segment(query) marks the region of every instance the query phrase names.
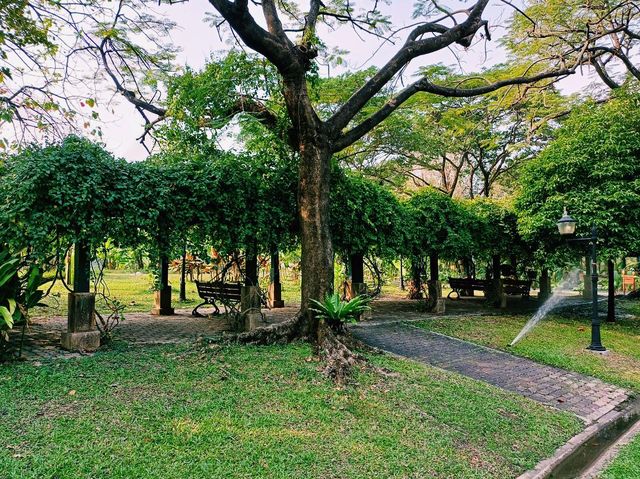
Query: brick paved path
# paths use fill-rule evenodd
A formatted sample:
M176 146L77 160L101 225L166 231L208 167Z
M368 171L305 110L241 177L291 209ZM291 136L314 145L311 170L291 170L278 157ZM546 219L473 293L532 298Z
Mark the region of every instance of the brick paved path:
M211 335L228 329L228 324L222 316L211 318L200 318L191 316L191 309L186 310L176 310L176 314L172 316L155 316L142 312L126 314L126 320L120 323L116 331L116 339L138 344L171 344L191 342L200 336ZM35 318L25 333L25 341L22 353L22 359L29 361L39 361L45 359L78 357L82 354L61 350L60 345L60 334L67 329L67 319L60 317L52 318ZM279 309L263 310L267 324L283 321L294 316L298 312L299 306L292 306ZM11 333L17 336L21 333L16 330Z
M406 323L392 322L379 322L368 325L365 323L352 328L353 333L363 341L375 347L428 364L486 382L556 408L573 412L588 424L594 422L611 411L628 398L628 391L587 376L544 365L522 358L435 333L429 332Z

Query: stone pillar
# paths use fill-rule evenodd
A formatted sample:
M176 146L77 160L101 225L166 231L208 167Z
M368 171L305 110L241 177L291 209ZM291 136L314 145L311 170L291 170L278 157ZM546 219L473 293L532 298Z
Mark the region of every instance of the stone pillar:
M506 308L506 297L501 277L501 259L499 255L494 255L492 258L492 268L491 289L488 293L488 299L494 307Z
M539 279L540 284L540 288L538 296L540 300L545 301L550 297L551 293L551 282L549 274L549 270L547 268L543 268L541 272L540 281Z
M65 349L75 351L94 351L100 347L100 332L96 329L95 312L95 295L90 292L90 253L88 245L82 241L74 246L74 268L73 287L74 291L68 294L68 330L61 335L61 346Z
M465 277L468 279L472 279L475 275L473 274L472 267L472 259L468 257L463 257L462 261ZM474 296L474 292L473 288L468 290L464 290L460 293L464 296Z
M591 300L593 295L592 294L591 273L592 269L591 262L591 258L587 256L585 259L585 272L583 280L584 285L582 295L583 299L587 300Z
M422 258L418 256L412 256L411 261L411 279L409 291L409 299L420 299L423 297L422 292L422 277L423 267L424 267Z
M282 286L280 280L280 272L279 267L280 263L279 256L277 249L272 252L271 256L270 279L270 283L268 293L269 308L284 308L284 302L282 299Z
M159 315L164 316L173 315L175 311L171 304L172 289L168 280L168 257L163 255L161 258L160 271L160 290L155 291L154 302L154 306L151 311L151 315Z
M261 303L259 289L257 286L248 286L246 285L241 287L241 313L240 317L244 320L237 325L236 329L244 331L249 331L265 325L261 311Z
M367 294L367 286L364 281L364 255L359 253L350 255L350 268L351 272L350 293L350 299L362 294Z
M438 263L439 259L437 253L431 253L429 263L430 275L430 279L427 283L428 294L427 301L427 312L444 313L445 311L445 304L444 299L442 296L442 285L439 279L439 265Z

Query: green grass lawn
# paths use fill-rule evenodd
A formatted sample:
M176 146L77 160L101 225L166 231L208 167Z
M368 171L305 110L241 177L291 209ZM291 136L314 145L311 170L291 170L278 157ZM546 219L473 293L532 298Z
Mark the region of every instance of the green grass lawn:
M125 344L90 357L45 363L39 367L29 364L14 364L0 368L0 469L2 478L201 478L205 477L264 478L389 478L393 477L494 478L513 477L534 465L582 427L570 414L557 412L476 381L408 361L374 355L371 361L396 373L392 375L358 371L353 385L339 389L319 374L309 345L294 345L274 347L231 347L201 351L180 347L128 348Z
M640 393L640 301L623 301L617 306L632 316L620 320L615 324L602 323L603 344L609 349L608 355L597 355L585 349L590 341L590 319L552 315L544 320L527 336L512 348L507 346L530 317L501 315L457 317L445 317L417 323L420 327L506 351L547 364L587 374L630 389ZM613 479L626 479L640 477L640 438L636 438L609 467L602 477Z
M139 312L148 311L153 307L154 294L151 288L151 280L149 275L145 273L138 273L113 270L105 270L105 282L110 296L119 300L127 307L125 312ZM32 315L37 317L66 316L67 312L67 290L59 280L54 286L50 294L43 302L49 306L34 309ZM187 302L179 302L179 289L180 279L178 273L170 273L169 278L172 289L172 302L175 308L186 308L193 307L201 302L194 282L187 281ZM286 304L298 304L300 300L300 285L298 281L284 279L282 288L283 298ZM98 300L97 306L101 313L105 309Z

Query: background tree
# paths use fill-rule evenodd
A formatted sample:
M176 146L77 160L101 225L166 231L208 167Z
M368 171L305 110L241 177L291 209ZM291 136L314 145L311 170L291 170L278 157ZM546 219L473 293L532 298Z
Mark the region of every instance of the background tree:
M405 203L407 222L405 233L405 255L411 258L412 267L410 296L417 297L422 289L421 278L424 273L425 258L430 256L430 261L437 263L439 259L453 261L470 255L473 248L473 240L470 233L469 225L471 218L458 202L452 199L448 195L430 187L421 189Z
M537 247L537 256L548 262L561 265L580 256L584 251L568 244L557 233L556 223L565 206L578 223L577 235L588 236L592 225L598 228L600 258L612 259L640 251L640 134L639 98L637 93L623 91L616 94L612 100L602 105L588 104L572 113L558 132L556 139L533 161L524 170L516 204L519 217L519 229L525 239Z
M522 10L522 15L514 15L506 42L507 47L518 57L545 63L554 55L566 64L591 65L603 83L613 89L618 88L628 82L636 82L640 80L640 69L638 63L638 54L640 47L640 10L634 0L626 0L611 2L601 0L586 2L578 0L527 0Z

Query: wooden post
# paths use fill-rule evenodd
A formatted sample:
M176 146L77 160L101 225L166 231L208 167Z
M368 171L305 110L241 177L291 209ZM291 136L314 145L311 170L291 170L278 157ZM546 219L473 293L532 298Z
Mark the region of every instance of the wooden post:
M82 241L75 244L74 249L74 263L73 286L74 293L88 293L90 290L90 253L89 248L86 242Z
M433 312L440 313L444 313L445 309L444 299L442 297L442 286L439 280L439 259L438 254L434 252L430 256L429 260L430 278L428 282L428 295L427 310Z
M400 257L400 287L401 291L404 291L405 289L404 279L403 262L403 258L401 254Z
M411 261L411 281L409 293L409 299L418 299L422 298L422 280L421 278L423 270L423 261L421 257L417 256L412 256Z

